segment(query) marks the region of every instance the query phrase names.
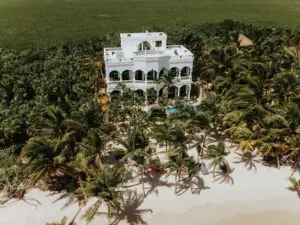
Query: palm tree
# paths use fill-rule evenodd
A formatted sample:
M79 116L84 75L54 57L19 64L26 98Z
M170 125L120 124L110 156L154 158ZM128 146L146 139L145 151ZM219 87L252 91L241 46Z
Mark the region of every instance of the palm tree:
M175 148L173 148L169 150L169 162L167 163L167 167L170 168L171 171L175 171L175 192L177 195L178 191L178 186L181 180L181 177L185 166L187 161L187 154L185 153L185 149L183 149L179 147Z
M300 67L300 50L299 46L295 47L294 46L292 47L284 47L285 52L291 57L293 58L296 64L295 67L299 69Z
M76 192L82 194L88 198L96 198L96 200L85 212L82 217L82 218L86 219L87 223L91 222L95 216L102 203L106 203L108 214L109 219L113 209L119 209L120 207L121 195L121 191L118 189L123 179L123 170L119 168L115 168L105 165L98 170L94 170L93 177L89 182L82 181L82 186L76 190Z
M225 157L229 155L231 153L228 151L226 151L226 148L224 142L220 141L216 144L218 145L212 145L208 146L204 156L205 158L210 159L212 160L210 164L210 168L211 167L215 170L218 165L222 171L229 170L230 168L230 167Z
M198 77L196 80L196 81L193 82L198 89L199 91L198 102L201 102L204 97L204 93L205 95L204 90L205 86L207 83L207 82Z
M84 159L86 163L84 167L89 168L87 167L96 168L100 168L102 164L102 158L104 153L105 147L104 137L101 136L99 131L95 129L90 129L88 132L87 136L83 138L81 142L79 144L79 148L80 150L78 154L77 152L76 158L80 153L80 156Z
M152 134L156 140L157 140L160 142L165 142L166 150L167 151L169 146L173 145L174 146L183 146L187 139L181 125L177 123L171 123L167 121L166 121L161 125L159 125L153 128L152 130Z
M22 150L21 157L25 159L24 165L25 169L29 172L32 184L36 183L47 175L51 177L53 173L55 174L59 164L56 159L60 152L56 151L54 143L44 138L38 137L32 137L27 143Z
M124 160L128 159L133 161L138 167L141 173L142 178L143 192L144 190L144 181L143 177L145 173L145 168L147 164L147 162L151 157L151 150L149 146L149 139L144 129L137 124L133 124L135 125L128 131L127 137L125 141L121 139L117 141L125 148L125 157L122 159ZM127 166L127 171L128 173L130 169L130 165L131 161Z
M168 103L168 99L169 91L173 84L173 76L169 73L163 73L160 77L158 81L162 86L162 91L164 98L164 104L167 105Z

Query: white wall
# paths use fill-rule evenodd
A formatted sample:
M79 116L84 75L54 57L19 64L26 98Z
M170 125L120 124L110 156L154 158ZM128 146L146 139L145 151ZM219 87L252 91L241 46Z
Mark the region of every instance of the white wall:
M134 37L121 38L121 46L123 50L126 57L131 57L133 56L133 52L138 51L138 47L141 42L146 41L150 43L151 47L156 49L157 50L165 50L166 48L166 39L168 39L164 36L150 36L145 33L146 34L141 37L136 38ZM162 41L162 47L156 48L155 45L156 41Z

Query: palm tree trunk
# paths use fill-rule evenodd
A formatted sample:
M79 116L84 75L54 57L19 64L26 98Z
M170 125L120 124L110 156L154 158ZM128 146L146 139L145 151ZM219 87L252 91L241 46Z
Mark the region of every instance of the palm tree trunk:
M177 172L176 175L177 179L175 179L175 194L177 194L177 190L179 182L180 182L181 174L181 166L180 168Z

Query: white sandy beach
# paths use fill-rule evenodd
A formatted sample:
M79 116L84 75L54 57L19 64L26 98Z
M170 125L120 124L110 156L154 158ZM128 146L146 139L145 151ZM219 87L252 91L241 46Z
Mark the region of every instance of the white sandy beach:
M300 218L300 200L295 192L291 192L286 189L289 185L288 177L291 173L290 168L284 167L280 169L266 167L261 165L257 165L257 173L253 170L249 171L241 164L233 164L234 152L229 156L228 160L235 169L232 175L234 181L234 185L223 183L221 184L213 182L213 175L201 176L203 180L205 188L198 193L193 194L190 188L179 196L175 196L174 191L174 187L159 187L159 191L158 196L154 193L148 196L139 209L152 209L153 213L143 215L144 220L150 225L170 224L174 225L189 224L233 225L236 224L251 225L255 224L274 225L285 224L290 225L299 224ZM62 208L66 201L64 200L52 203L58 196L51 196L47 193L35 189L26 195L27 198L36 198L41 204L36 207L30 205L22 201L17 202L7 207L0 208L0 225L44 225L48 222L58 222L66 215L70 220L75 214L78 208L76 204L71 205L64 209ZM96 225L109 224L103 215L95 219L91 224ZM77 217L76 225L82 225L86 223ZM299 178L299 174L295 174L296 178ZM167 180L171 181L172 177ZM127 224L123 222L119 224Z

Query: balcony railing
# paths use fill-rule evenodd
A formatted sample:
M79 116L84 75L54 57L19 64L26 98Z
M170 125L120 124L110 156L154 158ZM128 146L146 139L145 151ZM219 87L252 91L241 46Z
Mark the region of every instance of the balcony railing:
M108 84L116 84L120 83L129 84L154 84L158 82L155 80L146 80L148 81L142 80L117 80L111 81L112 80L108 81ZM187 81L191 81L192 79L192 77L190 76L186 76L182 77L175 77L173 80L174 83L178 83Z
M137 51L133 53L137 56L143 55L156 54L162 54L165 52L161 50L140 50L142 51Z

